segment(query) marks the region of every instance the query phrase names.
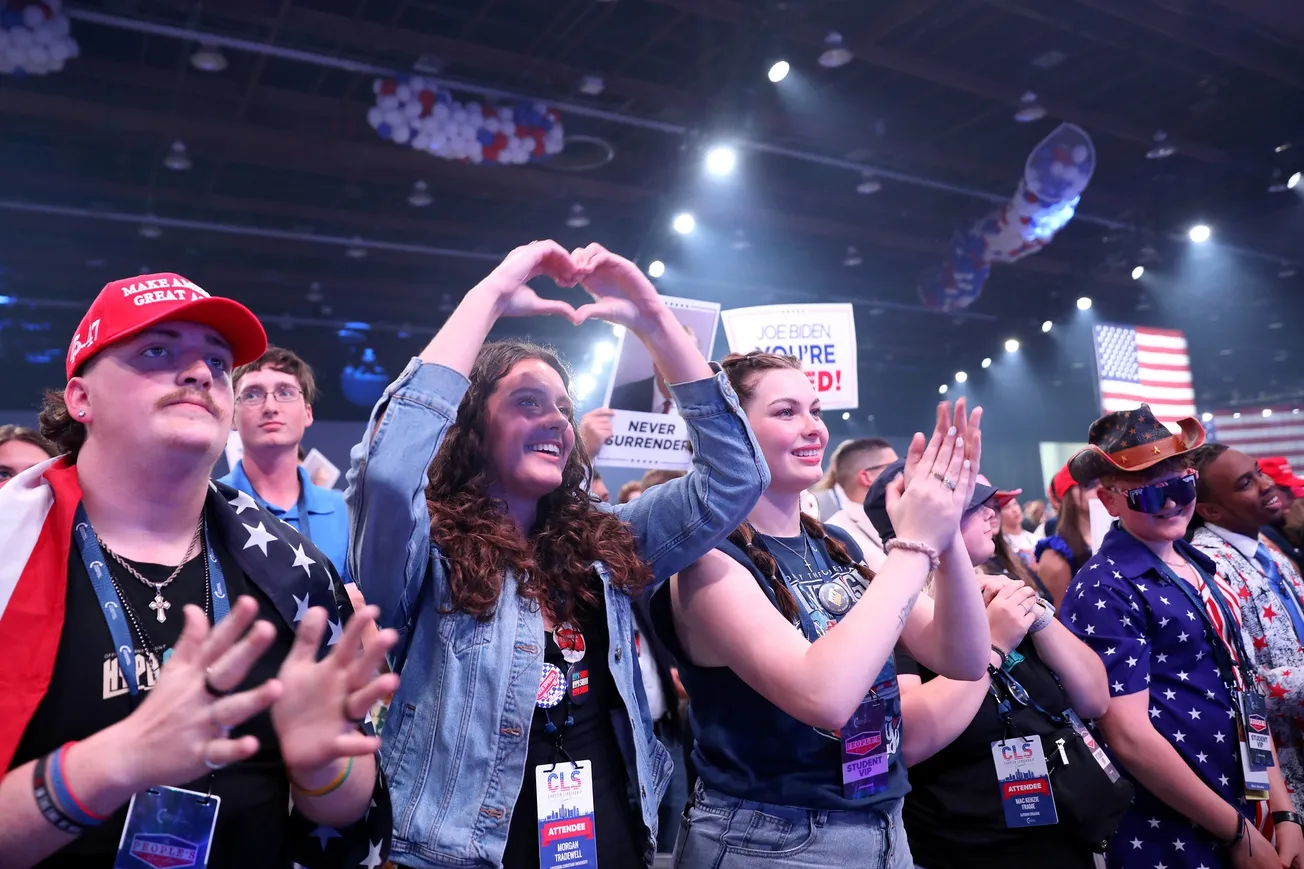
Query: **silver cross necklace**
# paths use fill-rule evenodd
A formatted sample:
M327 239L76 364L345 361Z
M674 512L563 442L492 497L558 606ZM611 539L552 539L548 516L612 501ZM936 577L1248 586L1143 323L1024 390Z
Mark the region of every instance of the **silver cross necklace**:
M149 604L149 609L153 610L157 621L163 624L166 620L166 612L172 605L162 596L162 590L173 582L194 555L202 535L203 527L203 519L202 514L199 523L183 558L166 580L157 583L148 580L132 566L107 546L102 539L97 538L102 549L108 555L130 574L155 592L154 600Z

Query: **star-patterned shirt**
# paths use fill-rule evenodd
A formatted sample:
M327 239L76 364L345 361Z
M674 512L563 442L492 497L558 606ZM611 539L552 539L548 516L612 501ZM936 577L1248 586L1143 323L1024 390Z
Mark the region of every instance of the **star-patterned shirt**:
M1232 694L1219 672L1205 618L1182 588L1166 577L1159 559L1143 544L1116 524L1106 535L1098 552L1079 570L1068 590L1061 612L1062 621L1100 656L1107 670L1111 698L1148 690L1151 724L1214 792L1254 821L1254 810L1246 803L1238 749L1238 730ZM1133 779L1138 795L1108 850L1109 866L1175 869L1211 869L1228 864L1213 839L1183 816L1168 808ZM1182 540L1177 542L1177 552L1212 576L1213 562ZM1198 589L1207 612L1218 613L1209 595L1222 594L1235 612L1234 594L1226 587Z

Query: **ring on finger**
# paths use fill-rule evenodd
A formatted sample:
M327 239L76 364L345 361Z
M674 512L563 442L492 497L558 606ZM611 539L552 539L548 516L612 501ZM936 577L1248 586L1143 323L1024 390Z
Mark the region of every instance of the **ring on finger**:
M211 682L212 668L210 667L205 669L204 686L205 690L215 699L220 699L229 696L235 692L232 690L221 690L215 687Z
M365 723L367 719L367 715L365 712L361 718L355 718L350 711L348 698L346 697L342 705L343 715L346 720L358 727L362 727Z
M206 749L203 758L204 765L211 770L215 771L223 769L227 764L222 763L216 763L210 760Z
M943 477L941 480L943 485L949 490L954 491L957 487L957 482L949 478Z

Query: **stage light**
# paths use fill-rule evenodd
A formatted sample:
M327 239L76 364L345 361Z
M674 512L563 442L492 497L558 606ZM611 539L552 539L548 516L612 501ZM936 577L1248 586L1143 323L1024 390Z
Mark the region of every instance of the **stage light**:
M426 182L419 180L414 183L413 188L409 195L408 200L409 204L413 207L420 208L429 206L433 201L433 197L429 192Z
M616 355L616 350L612 342L603 340L597 343L594 348L594 358L597 363L604 364L614 359Z
M955 373L954 378L956 382L962 384L966 382L968 378L967 372L963 371L959 371Z
M694 216L691 213L683 212L676 215L672 222L672 227L674 231L682 235L687 235L694 231L696 224Z
M583 400L589 396L596 387L597 383L595 378L591 374L585 373L581 373L575 379L573 383L573 388L576 399Z
M1012 353L1017 352L1020 347L1020 342L1016 339L1012 338L1005 341L1004 347L1007 353Z
M225 70L229 64L219 48L215 46L203 45L191 55L190 62L198 70L215 73Z
M855 267L863 263L863 259L855 246L849 246L846 251L843 262L844 266L849 267Z
M939 394L944 395L948 392L948 388L947 384L943 384L939 386L938 391Z
M725 145L717 145L708 150L705 160L705 167L708 173L715 176L726 176L734 170L737 160L737 153L733 148Z
M654 260L649 264L647 272L648 275L653 278L659 278L665 273L665 266L663 262L659 260Z
M1048 333L1053 329L1053 323L1050 319L1042 322L1041 329L1042 333Z
M1293 189L1300 183L1301 177L1301 172L1295 171L1289 178L1286 185L1288 189Z
M1133 268L1131 272L1131 276L1133 280L1138 280L1145 274L1145 267L1138 265Z
M1263 418L1268 418L1272 416L1272 410L1268 408L1263 409L1261 414Z
M1206 423L1213 421L1213 414L1209 412L1204 412L1201 417L1202 421Z
M192 168L192 163L188 155L186 147L182 141L178 140L173 143L168 154L164 160L165 167L174 171L185 171Z
M1239 420L1241 417L1241 413L1239 412L1234 412L1233 415L1233 419Z
M992 361L991 357L985 357L982 361L981 366L984 370L990 368Z
M1078 298L1076 305L1079 310L1084 311L1091 309L1093 302L1091 298L1086 296Z
M772 65L768 72L768 78L773 83L779 83L787 76L790 70L790 64L785 60L779 60Z
M568 227L577 229L584 228L590 225L591 220L582 204L577 203L572 206L569 214L565 222Z
M1195 243L1203 243L1209 240L1211 236L1211 228L1201 223L1190 228L1188 235L1191 241Z
M846 421L850 420L851 416L850 412L843 412L842 417L842 421Z

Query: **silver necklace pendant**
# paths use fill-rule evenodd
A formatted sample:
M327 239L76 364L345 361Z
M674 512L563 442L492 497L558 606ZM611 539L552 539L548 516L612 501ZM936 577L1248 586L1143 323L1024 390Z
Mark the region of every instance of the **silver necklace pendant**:
M166 621L166 610L170 609L171 604L163 598L160 587L155 587L155 596L153 601L149 604L149 608L155 611L156 615L156 620L162 624Z

